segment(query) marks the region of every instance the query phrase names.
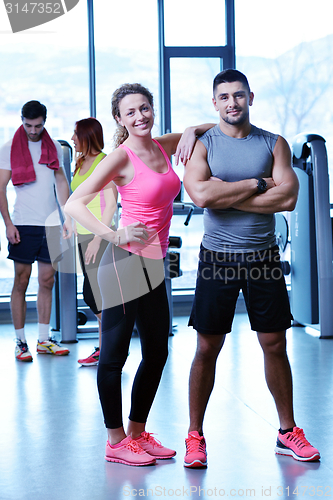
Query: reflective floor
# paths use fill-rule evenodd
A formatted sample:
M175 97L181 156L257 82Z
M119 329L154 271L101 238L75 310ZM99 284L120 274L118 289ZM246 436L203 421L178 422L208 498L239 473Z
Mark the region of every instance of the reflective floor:
M306 438L321 451L322 461L314 463L302 463L274 453L278 422L274 404L264 380L262 354L254 333L250 332L246 315L237 313L233 332L227 339L219 359L215 387L206 413L205 431L208 453L208 470L188 470L183 467L184 445L188 422L187 393L188 375L195 348L195 332L186 326L187 318L173 318L178 326L170 342L170 354L160 387L148 421L147 431L155 433L163 444L178 451L175 459L160 461L153 467L130 467L103 461L106 436L96 389L96 367L85 368L78 366L77 359L89 355L97 340L83 340L69 346L71 354L62 358L34 354L34 362L25 364L15 361L12 325L0 325L1 364L0 411L0 500L109 500L127 498L274 498L333 497L333 340L321 340L306 334L303 328L293 328L288 331L288 350L294 377L296 423L305 430ZM131 383L140 357L139 339L134 336L123 374L124 415L128 414ZM27 327L27 338L31 351L35 351L36 326L30 323Z

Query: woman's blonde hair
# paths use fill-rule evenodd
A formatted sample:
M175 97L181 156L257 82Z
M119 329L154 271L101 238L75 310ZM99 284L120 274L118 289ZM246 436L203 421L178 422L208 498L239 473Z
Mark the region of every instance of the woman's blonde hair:
M111 99L111 107L112 115L115 120L117 124L117 128L115 133L113 137L113 144L114 148L118 147L121 144L128 138L128 132L126 128L119 124L117 120L120 116L119 105L122 99L128 95L133 94L141 94L147 98L150 105L153 109L154 106L152 93L145 87L138 83L130 84L124 84L116 90L114 92Z

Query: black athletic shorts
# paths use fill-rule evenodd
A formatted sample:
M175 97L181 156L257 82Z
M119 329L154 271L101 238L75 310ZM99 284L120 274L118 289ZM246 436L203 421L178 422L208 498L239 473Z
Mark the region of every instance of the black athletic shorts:
M201 246L195 296L189 321L189 325L202 334L225 334L231 332L237 299L240 291L242 290L252 330L264 333L271 333L285 330L290 327L292 318L284 276L281 267L278 247L250 253L227 253L210 251Z
M18 229L20 236L20 243L16 244L8 243L8 258L25 264L31 264L36 261L51 263L57 262L62 259L61 246L61 226L55 226L48 227L40 226L33 226L17 225L16 228Z

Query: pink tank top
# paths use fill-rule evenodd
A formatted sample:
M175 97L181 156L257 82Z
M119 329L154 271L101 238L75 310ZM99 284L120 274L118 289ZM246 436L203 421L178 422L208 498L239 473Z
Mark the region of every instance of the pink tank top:
M167 172L163 173L158 173L149 168L136 154L123 144L119 146L125 150L129 157L134 167L134 177L126 186L117 186L117 189L121 196L121 201L122 209L120 223L121 228L136 221L144 223L148 228L149 237L147 242L143 245L139 243L133 242L121 247L131 252L153 259L158 259L165 257L169 242L169 229L173 212L173 201L180 189L180 179L173 170L169 159L163 148L157 141L153 139L161 151L166 161L168 168Z

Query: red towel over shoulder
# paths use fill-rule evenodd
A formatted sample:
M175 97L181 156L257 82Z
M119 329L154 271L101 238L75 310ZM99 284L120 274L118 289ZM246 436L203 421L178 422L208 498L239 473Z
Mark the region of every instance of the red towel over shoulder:
M28 145L28 139L25 131L23 125L21 125L14 135L12 143L10 156L12 175L12 181L13 185L20 185L26 183L33 182L37 179ZM41 164L46 164L48 168L55 170L59 170L59 163L56 146L46 130L45 128L41 135L42 142L41 147L41 156L39 162Z

